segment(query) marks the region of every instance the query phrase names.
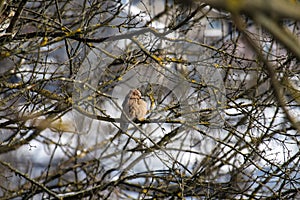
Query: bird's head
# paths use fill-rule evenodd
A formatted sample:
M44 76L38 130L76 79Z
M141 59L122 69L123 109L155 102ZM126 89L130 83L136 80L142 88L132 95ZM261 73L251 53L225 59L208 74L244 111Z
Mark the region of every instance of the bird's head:
M140 91L137 89L133 89L132 91L131 89L130 98L131 99L141 99L142 96Z

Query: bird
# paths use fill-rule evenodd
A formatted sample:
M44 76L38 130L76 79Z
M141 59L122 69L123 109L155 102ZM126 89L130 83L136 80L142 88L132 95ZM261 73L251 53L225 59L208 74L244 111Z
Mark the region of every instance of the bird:
M121 115L121 118L120 129L125 132L127 131L129 125L129 121L132 120L137 120L141 121L145 119L145 115L147 114L147 103L142 98L141 92L137 89L131 89L125 98L122 105L123 111Z

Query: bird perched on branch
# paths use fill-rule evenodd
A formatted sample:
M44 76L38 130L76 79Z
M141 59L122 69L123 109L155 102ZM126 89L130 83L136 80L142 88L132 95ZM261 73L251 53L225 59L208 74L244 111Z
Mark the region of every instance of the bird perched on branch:
M147 112L147 104L142 98L141 92L137 89L132 89L134 90L130 90L130 91L125 98L122 105L123 109L123 111L121 117L121 122L120 127L123 132L127 131L129 124L129 120L144 120L145 116Z

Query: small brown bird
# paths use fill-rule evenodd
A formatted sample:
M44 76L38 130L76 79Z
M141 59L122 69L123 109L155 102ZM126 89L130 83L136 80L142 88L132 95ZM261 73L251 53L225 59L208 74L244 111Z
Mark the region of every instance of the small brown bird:
M142 120L144 119L147 112L147 104L142 98L141 92L137 89L134 89L130 91L125 98L122 105L123 109L122 115L121 116L121 120L125 122L120 123L120 127L123 131L127 131L129 123L127 122L130 120L136 120L134 119Z

